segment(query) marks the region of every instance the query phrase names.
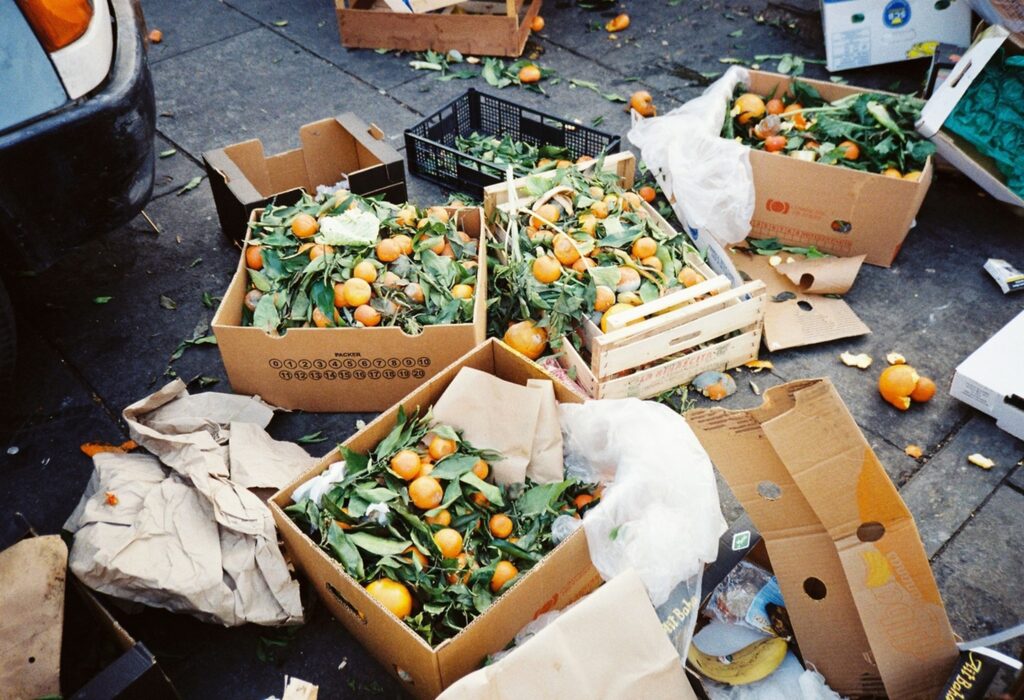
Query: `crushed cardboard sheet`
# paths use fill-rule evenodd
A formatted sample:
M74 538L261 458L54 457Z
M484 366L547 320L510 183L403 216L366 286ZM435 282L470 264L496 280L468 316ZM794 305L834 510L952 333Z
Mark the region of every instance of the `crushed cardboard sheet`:
M464 439L476 446L484 446L502 453L503 459L491 465L496 483L504 485L523 482L526 477L541 484L563 480L562 438L557 417L557 407L552 383L548 380L532 379L525 387L469 367L463 367L432 408L436 423L450 425L461 431Z
M273 416L273 408L258 398L211 392L189 396L184 382L177 380L123 410L132 438L151 454L100 453L94 456L94 472L80 502L64 527L75 535L69 567L87 586L113 596L193 615L203 620L231 626L249 622L268 625L294 624L303 620L298 583L292 579L279 548L270 510L246 485L280 487L313 465L315 461L297 446L272 440L263 430Z
M666 635L639 576L633 570L626 570L570 608L520 646L498 661L462 678L444 692L438 700L509 700L532 697L574 697L605 698L638 697L696 699L676 650Z
M804 273L804 264L817 261L802 260L802 256L793 256L794 263L783 262L776 268L771 265L767 257L733 249L729 255L736 268L752 279L759 279L765 283L769 299L782 295L782 301L770 301L766 306L764 322L764 340L769 351L773 351L816 344L838 339L863 335L872 332L845 301L825 296L821 293L810 293L801 287L799 282L809 275L808 286L824 289L842 288L839 279L852 285L853 279L848 277L853 266L842 258L824 258L840 268L834 273L826 266L811 267L812 272ZM797 284L779 269L796 269ZM862 261L863 255L849 260Z
M0 552L0 698L34 698L60 694L60 664L63 628L65 584L68 554L66 546L59 535L27 538Z
M845 294L852 287L864 261L865 255L850 257L828 257L808 259L803 257L789 256L787 261L777 266L777 271L785 275L799 289L810 294Z

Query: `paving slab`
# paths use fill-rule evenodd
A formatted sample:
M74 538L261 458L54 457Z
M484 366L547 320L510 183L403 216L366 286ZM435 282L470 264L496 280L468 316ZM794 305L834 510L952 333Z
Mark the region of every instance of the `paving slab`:
M1024 460L1022 460L1017 463L1016 467L1008 479L1007 483L1018 490L1024 493L1024 465Z
M154 64L152 71L157 97L158 129L196 157L206 150L253 138L262 139L267 153L275 153L299 146L298 129L302 124L352 110L381 127L396 146L400 143L402 131L419 119L416 114L370 87L266 28L261 28Z
M1001 487L977 514L970 520L933 563L933 569L954 630L965 639L972 639L1000 631L1020 622L1021 612L1020 598L1021 572L1024 568L1024 552L1016 535L1020 532L1020 519L1024 506L1024 495L1008 487ZM1002 650L1019 658L1023 644L1019 639L1006 645Z
M149 62L154 64L166 59L259 27L258 23L218 1L204 0L145 0L141 3L148 30L158 29L164 34L161 43L150 43L148 51Z
M1024 444L995 426L994 421L986 416L975 413L962 429L930 459L902 490L902 496L914 515L929 557L933 556L975 512L1024 456ZM984 470L967 462L967 455L979 453L997 462L991 470Z
M157 159L153 192L153 198L158 197L178 191L194 177L205 175L205 169L191 158L199 158L202 154L190 154L163 137L158 135L155 140L155 151L158 155ZM165 157L159 157L160 153L166 152L173 149L177 152L172 155Z

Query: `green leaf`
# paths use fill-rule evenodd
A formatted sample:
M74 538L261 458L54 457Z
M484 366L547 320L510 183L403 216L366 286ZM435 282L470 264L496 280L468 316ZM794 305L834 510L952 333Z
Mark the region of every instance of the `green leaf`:
M346 465L345 471L347 476L362 473L368 470L370 460L368 456L356 452L345 446L340 446L340 451L343 459Z
M184 186L178 190L176 194L179 196L188 192L196 188L200 184L202 180L202 176L196 176L189 180Z
M218 384L220 380L219 378L207 376L199 376L194 380L200 388L207 388L214 385Z
M202 302L205 307L211 309L215 308L216 304L220 302L222 298L217 296L214 296L209 293L204 291L202 295Z
M386 503L398 498L398 494L390 489L382 487L376 487L372 488L358 488L354 491L358 496L370 503Z
M113 296L98 296L93 298L93 303L99 305L103 305L107 303L112 300Z
M354 532L348 535L349 539L358 547L373 554L380 556L396 555L401 553L412 543L408 540L395 540L379 537L362 532Z
M462 454L456 454L447 457L438 462L429 475L437 479L455 479L471 471L473 467L479 459L475 456Z
M739 38L743 36L743 31L742 29L738 29L736 30L728 33L728 36L734 38Z
M298 438L295 442L302 444L313 444L326 441L327 439L323 434L323 430L319 430L312 433L304 435Z
M336 522L331 522L328 532L327 543L329 550L342 564L348 573L360 581L365 575L362 557L351 539Z
M161 159L171 157L177 153L177 148L170 148L160 152L157 156Z
M271 291L272 285L267 276L260 271L249 268L246 268L254 287L260 291L265 293Z
M614 290L617 287L620 274L617 267L609 266L598 266L588 270L593 280L596 285L602 285L610 288Z
M499 488L482 480L475 474L471 471L460 476L460 481L482 492L487 499L494 505L500 506L504 505L504 500Z
M645 280L641 285L639 291L639 295L644 303L656 300L660 297L660 291L657 286L649 280Z
M517 501L517 509L523 516L536 516L548 511L565 490L575 483L573 479L535 486L526 491Z
M274 294L265 294L260 299L253 314L253 326L271 332L277 329L280 324L280 317L274 302Z
M172 299L164 295L159 295L159 303L162 308L169 310L177 310L177 303Z

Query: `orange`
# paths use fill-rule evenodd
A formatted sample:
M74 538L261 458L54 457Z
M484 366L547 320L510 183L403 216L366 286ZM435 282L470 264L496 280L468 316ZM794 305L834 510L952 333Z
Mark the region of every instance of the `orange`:
M772 115L777 115L782 114L785 108L783 101L778 98L769 99L765 106L766 113Z
M334 325L320 309L319 307L314 307L312 314L312 321L317 328L325 328Z
M490 532L494 537L501 539L507 539L513 530L513 522L507 515L501 514L495 514L490 519L488 524Z
M594 307L594 310L600 312L604 312L614 304L615 300L615 293L609 287L602 285L596 286L596 295Z
M678 275L677 280L679 283L686 287L691 287L705 280L704 276L689 267L684 267Z
M650 186L643 186L639 188L638 193L643 200L649 203L653 202L656 198L657 194L656 190Z
M257 289L251 289L246 294L244 298L244 304L247 309L254 312L256 307L263 294L263 292Z
M630 19L628 14L623 13L618 15L605 24L605 30L611 33L619 32L624 30L630 26Z
M443 509L434 516L428 516L425 518L426 522L432 525L440 525L444 527L450 525L452 519L451 514L447 509Z
M315 244L309 250L309 256L311 261L316 259L324 255L335 252L331 245Z
M399 286L402 281L398 275L391 271L387 271L380 277L380 284L386 287L393 288Z
M531 31L535 32L539 32L543 30L545 26L545 22L544 18L539 15L534 17L531 23Z
M357 307L354 312L354 320L367 327L374 327L380 324L381 320L381 314L374 308L366 304L362 304Z
M591 205L590 210L591 215L600 220L607 218L609 214L609 204L605 201L598 201Z
M343 308L347 306L347 302L345 298L345 288L344 283L340 282L334 283L334 304L336 307Z
M911 395L916 388L920 378L915 369L906 364L888 366L880 375L878 385L881 396L888 402L900 410L907 410L911 404Z
M595 237L598 218L593 214L584 214L579 217L579 228L592 237Z
M901 171L897 168L893 167L889 167L882 171L881 175L888 177L898 179L902 179L904 176Z
M352 278L345 281L343 285L343 292L346 305L353 307L357 307L367 303L370 299L372 295L372 290L369 284L364 280L357 278Z
M455 258L454 250L449 242L445 241L441 251L439 254L443 256L451 258Z
M401 254L410 255L413 253L413 243L411 238L407 235L403 234L392 236L391 240L398 244Z
M455 441L435 435L430 442L428 449L428 453L433 460L438 461L447 456L454 453L457 449L457 445Z
M806 118L802 112L803 108L801 104L797 102L795 102L790 105L786 106L782 114L789 117L795 127L799 130L805 130L809 127Z
M417 220L418 214L415 205L408 204L398 211L395 221L402 226L411 227L415 225Z
M559 233L554 238L552 242L553 251L556 259L563 265L571 266L581 258L580 254L573 240L567 235L563 233Z
M392 262L398 258L402 253L401 244L392 238L380 240L376 246L376 255L379 260L386 263Z
M457 573L450 573L446 574L446 579L450 585L454 585L458 583L468 583L470 575L467 571L461 578ZM467 568L469 561L468 555L464 552L462 552L456 557L457 563L457 570L461 571Z
M535 65L530 64L522 67L518 74L518 78L521 83L527 84L531 84L539 82L542 76L539 68Z
M662 262L658 257L654 256L650 256L641 260L641 264L645 267L654 269L658 271L662 271L663 266Z
M373 283L377 278L377 268L368 260L362 260L353 268L353 277L364 280L368 283Z
M435 533L433 537L435 543L441 552L443 557L451 559L456 557L462 552L463 544L463 537L459 532L451 528L444 528Z
M745 125L754 120L758 120L765 115L766 106L763 100L760 96L753 93L744 93L737 98L734 106L734 110L738 111L737 120L739 123Z
M637 291L641 285L641 278L637 270L626 266L620 266L618 283L616 287L617 292Z
M651 117L656 116L657 111L650 93L645 90L633 92L630 99L630 107L637 112L643 117Z
M780 135L770 135L765 138L764 143L764 150L768 152L777 152L782 151L786 148L787 142L787 137Z
M921 171L916 170L912 170L903 175L903 179L913 181L919 181L922 175Z
M477 491L471 495L471 501L477 506L481 508L486 508L490 506L490 502L485 495L481 492Z
M480 480L486 479L489 473L489 466L487 462L481 459L473 465L472 471Z
M434 470L434 465L430 462L422 462L418 475L419 476L427 476Z
M473 286L465 284L456 284L451 291L453 297L457 299L471 299L473 296L474 290Z
M577 274L578 276L582 277L585 272L589 269L597 266L597 262L588 257L581 257L573 263L572 268Z
M572 167L573 162L566 159L559 159L556 163L556 169L562 169Z
M924 376L920 377L916 386L910 395L911 400L918 402L927 402L933 397L936 391L936 386L933 380Z
M427 216L436 220L444 224L449 224L450 216L447 208L440 206L433 206L427 209Z
M424 476L415 478L409 485L408 488L410 498L415 506L424 510L430 510L437 507L441 503L443 496L443 490L438 480L430 476Z
M505 343L532 360L536 360L543 354L547 347L548 337L546 330L536 326L532 320L525 320L511 325L502 338Z
M583 507L589 504L594 501L594 496L587 494L580 494L574 498L573 502L574 506L577 511L581 510Z
M404 291L407 297L412 301L416 303L423 303L425 298L422 288L418 283L412 283L407 285Z
M644 201L640 195L634 192L624 192L621 196L621 205L624 211L639 211L642 207L643 201Z
M490 585L491 590L496 593L509 581L515 577L519 573L517 568L510 562L506 560L502 560L497 563Z
M608 319L614 315L633 308L633 305L626 303L616 303L606 310L602 316L600 325L602 332L608 333Z
M410 545L402 553L411 555L411 558L419 562L421 568L426 568L428 565L428 558L414 546Z
M546 225L552 224L558 221L561 212L558 206L549 203L541 206L534 210L534 215L531 219L531 226L537 229L541 229Z
M562 271L562 265L556 258L549 255L543 255L535 259L532 265L532 274L537 281L547 285L554 282L560 278Z
M412 611L412 598L406 586L391 579L385 578L374 581L366 586L367 593L398 617L403 618L407 617Z
M421 467L421 458L414 450L404 449L395 454L390 461L391 470L395 472L398 476L407 481L411 481L419 475Z
M643 301L639 294L635 292L622 292L617 295L617 302L620 304L629 304L627 305L637 306L641 305Z
M319 229L319 224L315 218L309 214L304 213L300 213L291 221L291 232L298 238L303 239L311 237L317 233Z
M837 148L843 151L843 158L849 160L858 160L860 152L858 145L851 141L847 140L840 143Z
M580 155L575 162L578 165L594 161L595 160L592 156L586 155Z
M634 242L631 250L633 258L641 259L650 257L656 255L658 246L656 241L652 238L644 236L638 239Z
M249 269L260 270L263 268L263 261L261 253L261 246L257 245L251 245L246 248L245 255L246 264Z

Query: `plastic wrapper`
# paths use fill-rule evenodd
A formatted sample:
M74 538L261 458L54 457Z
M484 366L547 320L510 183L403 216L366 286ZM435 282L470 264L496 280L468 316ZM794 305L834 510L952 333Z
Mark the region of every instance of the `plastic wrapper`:
M793 654L789 653L779 668L764 679L747 685L731 686L705 681L704 685L710 700L843 700L841 696L828 687L822 675L813 669L804 669Z
M726 529L710 459L681 415L661 404L631 398L559 405L568 476L605 483L604 495L583 519L591 560L605 581L632 567L639 575L667 630L670 626L676 648L685 657L699 605L700 578L705 563L716 559L719 538Z
M709 600L706 610L713 617L723 622L746 625L754 629L770 634L774 630L768 605L785 606L776 577L761 567L744 560L739 563L714 590Z
M749 72L742 67L732 66L699 97L684 104L663 116L638 120L628 134L628 139L640 149L642 159L657 176L677 214L687 225L707 233L724 245L741 242L748 235L755 204L755 195L748 147L720 137L736 86L749 83Z

